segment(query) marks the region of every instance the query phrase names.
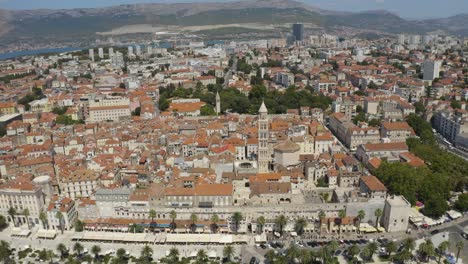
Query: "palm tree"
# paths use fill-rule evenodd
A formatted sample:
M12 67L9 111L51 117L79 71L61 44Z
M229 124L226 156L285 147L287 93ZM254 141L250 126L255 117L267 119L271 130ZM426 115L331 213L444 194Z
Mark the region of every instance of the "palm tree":
M196 214L192 213L190 216L191 222L191 230L194 234L196 230L196 223L198 220L198 218Z
M205 250L202 249L198 251L197 254L196 258L195 263L200 264L204 264L208 262L208 256Z
M140 259L144 260L146 262L150 262L152 258L153 253L153 249L150 246L146 245L142 248L140 255Z
M1 261L2 259L3 263L9 263L10 261L9 259L11 254L10 245L9 243L3 240L1 240L0 243L0 259Z
M234 223L235 231L237 234L239 227L240 223L242 220L243 219L243 215L239 212L235 212L232 216L232 220Z
M418 249L418 253L421 259L422 259L426 262L429 261L430 257L434 256L435 254L435 249L433 244L431 240L430 239L426 239L423 243L420 244Z
M99 254L101 251L101 247L97 245L93 245L91 249L92 254L94 254L94 260L97 260L99 258Z
M389 241L391 242L388 242L385 246L386 251L389 257L391 258L391 254L393 253L397 250L397 246L395 242L393 241Z
M154 218L156 218L156 211L153 209L151 209L148 214L148 218L149 217L151 221L150 225L150 229L152 230L154 229L153 225L154 221Z
M148 215L152 222L154 222L154 218L156 218L156 211L153 209L150 210Z
M379 208L377 209L376 209L374 214L376 218L376 228L378 232L380 232L379 229L379 220L383 213L381 209Z
M8 213L10 216L15 227L16 227L15 215L17 214L16 209L14 207L10 207L8 211Z
M373 256L376 252L378 248L378 244L376 242L372 242L370 243L365 247L368 248L368 251L370 255L369 254L369 259L371 260Z
M259 216L257 219L257 223L259 231L260 229L260 234L264 233L263 232L263 229L265 225L266 221L266 220L264 216Z
M275 224L278 228L279 229L279 233L282 235L283 234L283 230L287 223L287 218L282 214L278 216L275 220Z
M342 223L344 219L345 217L346 219L346 212L343 208L342 210L339 210L338 214L339 220L340 218L339 227L339 232L341 235L342 229Z
M171 223L171 227L172 231L174 231L176 227L175 218L176 220L177 214L173 209L170 213Z
M39 218L41 221L43 225L44 230L45 229L49 229L46 227L48 227L47 218L47 214L44 212L40 212L39 217Z
M23 214L25 218L27 223L28 229L30 228L30 224L29 219L30 213L28 208L26 208L23 210Z
M218 223L220 220L218 215L216 214L214 214L211 218L211 223L212 221L211 228L212 226L212 231L216 233L218 228Z
M60 254L60 258L63 259L65 255L68 250L66 246L62 243L59 243L57 246L57 250Z
M358 226L355 228L359 229L359 227L362 221L365 217L366 215L364 210L360 210L358 211L358 215L357 217L359 221L358 222Z
M56 214L56 218L57 218L59 222L59 226L62 234L64 233L63 220L63 214L59 211L58 210Z
M410 252L414 250L416 245L414 239L412 238L408 238L403 241L403 247L405 250Z
M322 210L321 210L318 215L319 217L320 222L319 226L320 225L319 229L320 231L320 235L322 232L322 222L325 218L326 217L326 213Z
M315 258L313 251L307 250L308 249L303 249L299 251L299 263L312 263L312 262Z
M348 248L348 254L351 258L352 259L357 255L360 253L360 248L356 245L354 244L349 247Z
M169 263L177 263L179 259L179 252L177 248L171 248L167 257L169 261Z
M268 261L268 263L274 263L275 257L276 259L276 254L274 250L271 249L267 251L265 255L265 257Z
M234 254L234 248L232 246L228 245L226 245L223 249L223 256L226 258L227 262L231 262L231 260Z
M437 248L438 253L437 251L439 258L438 257L438 262L439 264L442 256L449 247L450 245L449 241L443 241L442 244L441 242Z
M332 240L327 246L330 250L330 251L334 253L339 247L340 246L338 242L336 240Z
M307 223L306 219L301 217L302 218L297 219L294 227L295 231L300 235L302 235L304 233L304 229L306 228L308 223Z
M296 258L299 257L299 253L300 253L296 245L292 243L286 251L286 257L288 258L289 262L290 263L294 263Z
M460 241L456 243L457 252L456 257L456 262L458 263L459 256L460 252L463 248L464 247L464 243L461 241Z
M119 248L116 252L116 256L118 260L120 260L119 264L120 263L124 260L126 254L126 250L123 248Z
M73 250L78 254L76 255L81 255L81 253L84 249L82 245L78 242L76 242L73 247Z

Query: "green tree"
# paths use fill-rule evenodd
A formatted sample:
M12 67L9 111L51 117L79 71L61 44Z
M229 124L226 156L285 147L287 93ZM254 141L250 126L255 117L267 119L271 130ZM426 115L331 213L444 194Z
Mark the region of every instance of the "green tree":
M170 213L171 223L171 227L172 231L174 231L176 227L175 219L177 218L177 214L173 209Z
M101 252L101 247L97 245L93 245L91 249L91 253L94 255L94 259L95 261L98 260L100 252Z
M360 253L360 248L356 245L352 245L348 247L348 254L350 257L352 259Z
M196 223L198 220L198 218L196 214L192 213L190 216L191 222L191 231L194 233L196 230Z
M275 224L278 229L280 234L282 235L283 234L283 230L287 223L287 218L282 214L278 216L275 220Z
M357 228L359 228L359 226L364 218L365 218L366 215L364 210L359 210L358 213L357 217L359 221L358 220L358 224Z
M195 263L200 264L204 264L208 262L208 256L205 250L201 249L197 252L197 253L195 261Z
M226 245L223 249L223 257L226 258L227 262L231 262L231 260L234 254L234 248L230 245Z
M211 218L211 225L212 231L216 233L218 229L218 224L220 220L219 216L216 214L214 214Z
M142 248L140 255L140 259L142 262L143 263L151 263L152 256L153 254L153 250L150 246L146 245Z
M84 247L80 244L82 243L76 242L73 247L73 250L78 254L76 255L81 255L82 251L83 253Z
M260 229L260 234L263 233L263 229L265 225L266 221L265 217L263 216L259 216L257 219L257 224L259 231Z
M242 222L243 216L240 212L235 212L232 216L232 220L234 224L234 228L236 233L238 232L239 227L241 220Z
M48 229L48 221L47 214L45 212L41 211L39 215L39 219L40 219L43 225L43 227L44 229Z
M1 240L0 243L0 260L1 260L5 263L10 263L10 257L11 253L10 244L7 242L3 240Z
M82 232L84 230L84 226L85 226L84 222L83 222L78 219L77 219L74 224L75 231L78 232Z
M141 107L136 107L134 111L132 111L131 115L134 116L140 116L141 114Z
M116 251L116 255L118 262L119 263L123 263L126 257L126 250L124 248L120 248Z
M395 242L393 241L389 241L385 246L386 251L389 257L392 258L392 253L396 252L397 248L397 246Z
M468 193L464 193L458 196L458 200L455 203L455 208L460 211L463 212L464 212L468 211Z
M343 232L342 231L342 223L344 219L345 217L346 219L346 212L343 208L342 210L339 210L338 214L339 220L340 218L339 225L339 233Z
M379 232L379 222L380 218L383 214L382 209L379 208L375 210L374 214L376 218L375 226Z
M276 254L274 250L271 249L267 251L265 255L266 260L268 260L268 263L276 263L274 262L276 258Z
M464 243L462 241L458 241L456 244L457 251L456 258L456 263L458 263L459 256L460 252L464 247Z
M148 215L151 220L151 222L154 222L154 218L156 218L156 214L157 214L155 210L154 209L150 209L149 213Z
M15 217L17 213L16 214L16 209L14 207L10 207L8 211L8 215L9 215L15 227L16 227L16 224Z
M0 230L2 230L7 226L7 222L5 217L2 215L0 215Z
M58 220L59 224L59 228L60 228L62 234L64 233L63 218L64 218L63 214L59 211L58 210L55 216Z
M443 256L449 247L450 245L449 241L443 241L442 244L441 242L437 248L438 262L440 264L441 257Z
M423 243L420 244L418 250L418 254L420 255L421 259L425 260L426 262L429 261L430 257L434 256L435 254L435 249L433 244L431 240L430 239L426 239Z
M216 114L215 110L214 110L213 106L207 104L207 105L202 106L200 110L200 115L205 116L215 116Z
M60 259L63 260L68 251L67 247L62 243L59 243L57 246L57 251L58 251L60 255Z
M302 235L304 233L304 229L306 228L308 223L307 222L305 218L301 217L296 220L294 228L297 233L297 234Z

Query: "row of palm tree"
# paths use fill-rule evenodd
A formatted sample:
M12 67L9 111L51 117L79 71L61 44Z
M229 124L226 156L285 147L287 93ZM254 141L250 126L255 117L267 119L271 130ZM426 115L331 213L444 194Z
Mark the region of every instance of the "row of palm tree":
M61 231L62 235L64 231L64 222L63 224L64 217L62 213L63 212L57 211L56 215L55 216L59 221L59 227ZM39 217L43 225L44 230L49 228L47 214L44 212L40 212ZM15 216L19 214L15 208L14 207L10 207L8 211L9 216L10 216L15 227L17 226L16 219L15 221ZM24 208L21 213L25 218L27 223L28 229L30 228L30 224L29 219L30 213L28 208Z
M271 264L302 263L339 263L334 255L334 254L339 247L339 242L333 241L330 243L317 250L303 249L299 249L293 244L286 250L284 255L280 255L273 250L267 251L265 255L267 262ZM413 257L412 253L415 248L415 241L411 238L407 238L403 243L401 250L397 254L397 245L395 242L391 241L385 245L387 256L390 261L397 261L400 263L404 263ZM373 262L373 258L379 247L377 243L373 242L368 244L362 249L357 245L352 245L347 248L347 256L349 263L359 263L357 256L361 256L362 260L369 263ZM436 249L430 240L427 240L419 246L417 253L421 261L426 262L431 258L437 255L438 257L438 263L441 263L441 258L450 245L448 241L442 242ZM456 262L458 262L458 258L461 250L464 246L462 241L459 241L456 246L457 250Z

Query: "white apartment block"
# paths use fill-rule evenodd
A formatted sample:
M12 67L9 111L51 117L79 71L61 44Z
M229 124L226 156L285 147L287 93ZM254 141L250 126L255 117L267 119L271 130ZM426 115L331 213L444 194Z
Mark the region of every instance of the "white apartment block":
M440 61L426 60L423 64L423 71L424 77L423 75L423 80L428 81L432 81L436 78L439 78L440 76L440 72L442 64L442 61Z
M127 98L98 98L100 99L91 100L89 103L89 116L86 121L89 123L105 121L118 121L123 119L127 119L131 117L130 104L130 100Z
M44 195L41 187L34 185L28 181L16 180L3 184L0 188L0 212L11 224L12 220L11 217L8 213L9 209L13 207L16 211L15 220L16 225L22 225L28 223L23 213L25 208L29 210L29 221L30 225L35 225L40 224L39 215L44 207Z

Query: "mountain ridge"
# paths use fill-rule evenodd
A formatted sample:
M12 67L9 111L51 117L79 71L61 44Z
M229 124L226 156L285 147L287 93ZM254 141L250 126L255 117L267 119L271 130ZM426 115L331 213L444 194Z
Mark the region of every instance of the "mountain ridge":
M247 23L274 24L299 22L310 23L323 28L346 27L394 34L403 33L415 33L422 34L435 31L444 31L451 34L468 36L468 14L461 14L445 18L418 20L408 20L386 10L369 10L356 13L331 11L318 8L299 1L289 0L255 0L251 1L179 3L151 3L119 5L99 8L55 9L20 10L10 10L0 9L0 43L13 43L26 40L33 41L50 40L61 41L86 38L90 39L99 32L104 32L128 25L148 24L155 26L190 26Z

